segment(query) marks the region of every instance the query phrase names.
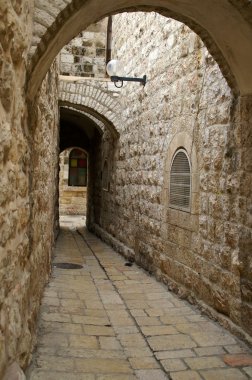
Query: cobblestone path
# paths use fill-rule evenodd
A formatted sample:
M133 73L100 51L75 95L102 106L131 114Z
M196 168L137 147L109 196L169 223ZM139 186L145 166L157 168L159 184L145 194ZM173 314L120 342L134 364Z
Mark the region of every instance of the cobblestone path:
M41 309L37 350L33 356L32 364L27 372L27 378L33 380L161 380L165 379L182 380L244 380L252 378L252 357L247 347L233 336L206 317L202 316L199 311L186 302L179 299L164 286L134 264L132 267L125 266L125 260L97 238L83 229L82 236L75 230L63 228L57 242L55 258L55 262L70 262L84 265L83 269L71 270L54 268L51 280L45 291Z

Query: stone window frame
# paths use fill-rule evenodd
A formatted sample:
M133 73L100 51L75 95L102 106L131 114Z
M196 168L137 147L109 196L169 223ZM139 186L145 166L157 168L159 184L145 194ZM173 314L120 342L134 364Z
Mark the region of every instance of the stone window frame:
M198 227L199 203L199 171L195 145L191 136L186 132L179 132L172 138L167 151L164 170L164 180L162 192L162 203L164 206L163 219L162 217L163 225L172 224L192 231L196 231ZM183 210L170 206L170 181L171 167L175 153L180 149L183 149L187 154L191 169L191 189L190 210Z
M190 159L188 156L187 152L184 148L181 148L177 149L172 158L172 160L170 170L170 178L169 199L169 207L172 208L179 210L181 210L187 212L191 212L191 207L192 193L191 189L192 181L192 171ZM190 190L189 197L189 202L188 207L184 207L177 205L171 203L171 174L173 165L175 160L179 153L183 153L186 157L188 163L189 169L190 188L188 189Z
M88 152L84 149L77 146L72 146L74 147L68 148L66 149L69 150L67 158L68 162L67 164L68 168L68 172L67 183L66 188L70 188L72 190L80 188L87 188L88 186L88 158L89 160ZM86 182L86 186L73 185L69 185L70 175L70 157L73 150L74 150L76 149L80 150L84 152L87 158L87 165Z

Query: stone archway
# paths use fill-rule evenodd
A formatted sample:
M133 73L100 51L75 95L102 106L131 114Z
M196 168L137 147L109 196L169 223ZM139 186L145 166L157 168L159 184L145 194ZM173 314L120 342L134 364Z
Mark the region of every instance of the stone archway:
M97 82L90 80L73 80L69 81L68 77L65 78L61 75L59 90L59 101L60 106L74 108L80 112L84 112L96 118L105 126L106 126L111 133L113 137L118 138L119 134L119 128L123 123L121 112L121 104L116 99L112 91L108 91L105 81L103 86L101 82Z
M100 218L101 186L102 160L103 151L109 151L109 155L114 155L118 145L120 127L125 122L119 112L121 111L121 105L117 100L113 90L109 91L107 88L107 81L93 81L61 76L59 90L60 122L60 152L73 146L84 149L88 155L88 184L85 197L86 207L86 222L89 227L93 225L93 221Z
M41 83L53 60L62 47L71 39L90 24L108 15L126 11L155 11L167 17L171 17L185 23L199 35L219 65L226 79L233 90L243 95L252 94L252 79L250 74L252 65L252 51L251 47L252 33L252 24L251 20L252 6L250 1L232 0L225 0L221 1L215 0L188 0L184 1L164 0L155 1L151 0L115 0L108 0L101 6L99 0L84 1L76 0L60 1L53 0L43 2L35 1L34 20L34 28L32 46L30 52L29 96L33 97Z
M74 104L69 105L65 105L63 104L65 103L60 101L59 103L60 109L66 110L70 110L74 112L76 112L76 114L80 114L85 116L92 120L96 125L98 130L101 134L104 132L106 126L105 122L103 122L92 114L87 112L87 111L81 109L81 106L79 107Z

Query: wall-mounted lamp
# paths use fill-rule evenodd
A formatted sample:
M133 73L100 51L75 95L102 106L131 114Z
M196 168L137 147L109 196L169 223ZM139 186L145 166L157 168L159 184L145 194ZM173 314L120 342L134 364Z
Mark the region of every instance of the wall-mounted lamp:
M145 86L147 79L146 75L143 76L143 78L138 78L124 77L120 75L122 73L122 69L119 61L115 60L112 60L108 62L107 67L107 72L108 74L111 78L111 80L117 88L121 88L123 86L123 82L126 81L138 82L142 83L143 86Z

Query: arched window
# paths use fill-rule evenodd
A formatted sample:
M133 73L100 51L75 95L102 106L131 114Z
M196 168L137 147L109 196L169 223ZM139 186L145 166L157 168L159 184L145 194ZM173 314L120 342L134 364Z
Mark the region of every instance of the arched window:
M170 207L175 208L186 211L190 211L191 197L191 171L189 159L187 154L184 149L178 149L174 155L172 162L170 173Z
M106 159L104 162L102 176L102 185L103 189L108 191L109 189L109 183L108 174L109 176L108 169L108 163Z
M87 154L83 151L79 149L74 149L70 152L69 159L69 180L68 182L69 186L87 186Z

